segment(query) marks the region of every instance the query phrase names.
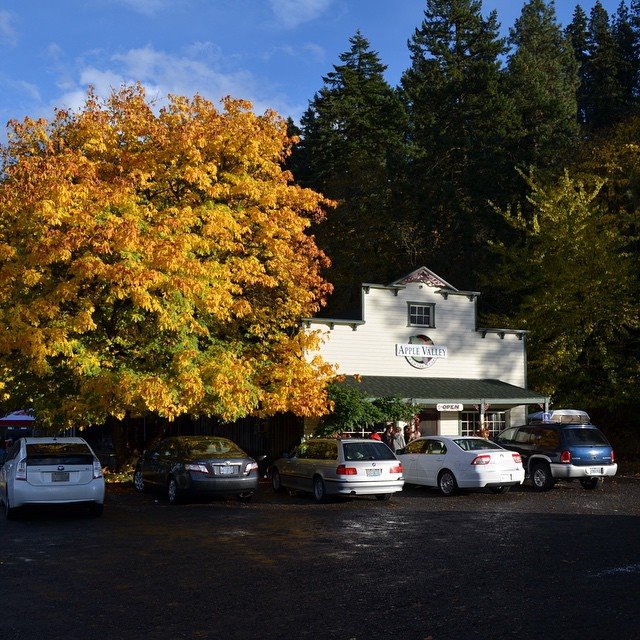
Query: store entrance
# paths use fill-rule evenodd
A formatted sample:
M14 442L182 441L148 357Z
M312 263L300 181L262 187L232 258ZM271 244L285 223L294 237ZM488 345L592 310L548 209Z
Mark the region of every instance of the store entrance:
M421 435L425 436L430 435L438 435L439 429L439 412L435 409L423 409L419 415L419 428Z

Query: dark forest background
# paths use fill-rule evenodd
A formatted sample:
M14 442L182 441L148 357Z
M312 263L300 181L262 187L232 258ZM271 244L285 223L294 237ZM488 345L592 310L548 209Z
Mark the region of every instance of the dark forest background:
M481 0L426 0L423 21L409 38L410 65L395 88L385 80L385 65L363 33L356 32L312 99L298 126L289 121L290 131L300 137L288 164L297 182L322 192L338 204L312 232L333 263L324 275L336 287L323 316L339 317L357 314L361 282L388 283L424 264L459 289L480 291L481 326L528 329L529 386L551 395L555 406L586 408L596 418L631 432L637 427L640 342L638 224L640 189L640 0L623 1L611 16L598 1L588 14L577 4L569 25L559 24L553 2L529 0L505 38L495 11L484 18Z

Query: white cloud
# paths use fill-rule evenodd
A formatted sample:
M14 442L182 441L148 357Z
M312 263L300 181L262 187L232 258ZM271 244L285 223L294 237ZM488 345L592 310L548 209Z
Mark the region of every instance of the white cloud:
M18 36L13 26L14 15L9 12L4 10L0 12L0 45L16 46L18 40Z
M191 46L183 55L171 55L148 46L129 50L113 56L103 64L94 63L85 65L76 73L74 83L59 84L65 91L51 104L73 110L80 109L85 102L87 86L93 86L98 97L105 98L114 90L139 81L145 89L148 98L160 105L164 104L169 94L191 97L198 93L216 103L225 96L249 100L252 104L255 112L260 113L273 108L284 116L298 117L304 106L289 104L281 89L244 70L225 72L218 67L219 53L216 47L207 43Z
M302 24L313 20L318 17L329 7L333 0L269 0L273 12L279 22L286 28L294 28Z

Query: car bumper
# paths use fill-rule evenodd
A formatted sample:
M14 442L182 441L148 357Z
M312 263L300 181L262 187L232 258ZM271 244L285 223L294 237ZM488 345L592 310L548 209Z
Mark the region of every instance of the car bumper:
M370 495L376 495L393 493L401 491L404 485L404 479L375 482L360 482L325 479L325 487L328 495L341 495L345 496Z
M617 472L617 463L607 465L597 464L582 466L578 466L567 464L550 464L553 478L562 479L581 479L597 477L604 477L615 476Z
M100 478L83 485L66 486L62 485L46 486L33 486L25 482L16 481L13 485L13 490L10 494L10 501L13 508L33 504L63 504L86 503L90 502L104 504L105 486L104 479Z
M257 472L247 476L231 478L208 478L203 476L199 477L194 473L186 485L180 488L190 492L196 495L235 495L256 492L258 488L258 475Z
M465 476L456 477L459 488L481 488L497 486L511 486L524 483L525 473L523 468L517 469L510 469L496 470L484 469L477 467Z

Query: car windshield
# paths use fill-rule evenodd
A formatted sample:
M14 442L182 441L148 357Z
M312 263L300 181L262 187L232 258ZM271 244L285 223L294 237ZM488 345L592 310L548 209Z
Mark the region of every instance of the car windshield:
M608 446L609 444L603 434L598 430L594 428L570 428L564 430L566 441L568 445L601 446Z
M501 449L503 448L491 441L481 438L467 438L463 439L454 439L453 442L465 451L474 451L492 449Z
M395 456L391 450L383 443L370 442L354 443L343 442L344 457L346 461L369 460L394 460Z

